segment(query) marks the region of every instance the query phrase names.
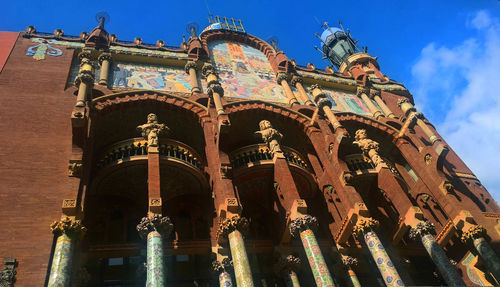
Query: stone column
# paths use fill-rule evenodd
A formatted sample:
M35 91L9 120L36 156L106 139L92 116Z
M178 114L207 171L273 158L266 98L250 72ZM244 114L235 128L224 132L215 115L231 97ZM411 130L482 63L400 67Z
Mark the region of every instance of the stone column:
M408 99L400 99L398 102L398 106L403 112L406 116L408 118L409 118L414 115L416 116L417 125L421 128L424 133L429 139L431 143L432 144L433 144L437 141L439 141L439 138L431 131L427 125L423 120L424 117L422 113L416 111L416 109L411 103Z
M207 94L213 99L216 109L217 115L225 114L221 100L224 94L224 90L218 80L218 76L216 72L214 67L210 64L204 64L202 71L203 75L206 77L208 89L207 90Z
M164 287L166 279L166 270L164 260L163 238L168 237L173 227L173 226L169 218L156 214L150 217L144 217L137 226L137 230L141 238L147 240L147 277L146 286L157 287Z
M434 225L428 221L421 221L416 224L416 226L410 229L409 236L412 239L416 240L420 239L424 247L432 260L438 269L443 278L449 286L466 286L466 285L458 273L455 267L451 263L449 259L433 235L435 232Z
M231 276L228 271L229 269L233 269L233 264L231 260L228 259L230 258L225 258L221 262L216 260L212 262L212 269L214 273L218 275L219 285L221 287L231 287L233 286Z
M245 246L242 233L245 233L248 229L248 221L246 218L236 215L231 218L227 218L219 225L218 234L219 238L225 240L229 240L230 249L233 263L237 286L253 287L254 285L248 257Z
M335 132L338 128L342 128L342 126L340 122L339 122L331 109L332 105L332 103L327 99L326 95L321 89L319 85L315 84L310 87L310 90L313 96L314 100L320 111L322 111L324 114L328 119L332 125Z
M377 119L382 116L383 116L382 112L375 106L368 96L367 93L369 93L369 89L362 87L358 87L357 90L357 96L361 98L362 100L366 105L372 114L375 119Z
M109 69L113 58L111 54L109 53L102 53L99 57L98 59L101 66L99 84L100 85L108 86Z
M386 285L390 287L395 286L405 286L402 280L392 262L380 240L374 230L378 225L378 221L372 218L360 218L355 226L354 225L353 231L357 234L363 237L365 243L383 278Z
M88 93L89 88L92 88L94 81L94 68L91 59L91 52L83 50L78 56L80 60L80 66L79 73L75 79L74 85L78 87L78 92L77 96L76 107L85 107L86 96Z
M380 91L376 89L370 89L370 97L373 98L378 105L382 110L386 117L393 118L395 118L395 116L392 112L387 106L381 98L380 95Z
M86 231L86 228L82 225L80 220L71 219L70 217L65 217L59 221L55 221L51 226L51 231L57 236L57 240L55 249L52 260L51 268L48 285L49 287L70 286L70 282L72 271L73 251L75 243Z
M304 104L314 106L313 102L310 99L307 95L307 94L303 86L303 79L300 77L294 75L292 78L291 83L299 92L299 93L301 100Z
M295 97L295 96L288 83L288 80L289 76L285 73L278 73L277 76L277 82L282 86L286 96L287 96L288 100L288 101L290 105L299 104L299 103Z
M201 93L201 91L198 85L197 72L197 66L195 62L193 61L188 61L186 65L185 66L185 70L188 75L189 75L189 81L192 88L191 87L191 92L194 93Z
M300 287L300 283L297 274L300 269L301 260L293 255L290 255L285 258L279 257L278 261L274 264L275 274L283 278L285 282L287 287Z
M343 264L346 268L347 269L350 281L353 287L361 287L361 285L356 274L354 270L358 265L358 259L355 258L350 256L342 255L342 262Z
M485 238L486 234L486 229L480 225L474 225L466 231L462 233L461 239L464 243L468 244L472 244L474 248L483 260L487 268L494 276L497 281L500 280L500 260L495 252L488 243Z
M299 217L292 221L289 226L291 235L296 238L300 236L310 266L317 286L320 287L335 286L331 275L328 269L320 249L313 231L317 229L318 223L316 218L306 214L305 216Z

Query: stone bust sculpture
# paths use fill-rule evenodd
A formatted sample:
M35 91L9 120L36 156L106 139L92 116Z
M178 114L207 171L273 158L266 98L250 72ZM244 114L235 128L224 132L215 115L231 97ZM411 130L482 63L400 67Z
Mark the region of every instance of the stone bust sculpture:
M271 153L280 152L282 152L280 146L279 141L282 139L283 135L278 131L272 127L271 123L267 120L262 120L259 124L260 131L255 132L260 135L263 141L267 143Z
M149 148L150 147L157 147L158 145L158 141L159 135L169 131L169 129L166 125L158 123L158 119L156 115L154 113L150 113L147 117L147 123L142 125L137 126L137 130L141 132L142 136L146 139L147 139Z
M355 141L353 141L353 144L357 145L363 152L364 154L369 156L373 163L377 166L383 162L383 161L379 154L378 155L379 147L379 143L368 138L367 134L365 129L360 129L356 131L355 136Z

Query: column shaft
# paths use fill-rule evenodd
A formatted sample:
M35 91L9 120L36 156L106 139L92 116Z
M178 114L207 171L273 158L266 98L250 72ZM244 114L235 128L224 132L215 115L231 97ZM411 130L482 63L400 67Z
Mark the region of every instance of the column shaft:
M196 69L192 67L190 67L189 70L189 80L192 88L191 91L196 93L200 93L201 91L198 85L198 81L197 78Z
M451 263L445 252L443 251L441 247L435 239L433 235L429 234L421 236L421 241L424 247L428 253L430 257L435 264L443 278L449 286L466 286L466 285L461 278L455 268Z
M53 287L57 287L61 286L63 287L70 286L71 270L72 264L73 240L67 235L64 233L58 237L57 240L52 262L50 275L48 285L46 286Z
M165 266L163 258L164 254L162 237L157 231L153 231L148 234L147 239L147 277L146 286L157 287L165 287Z
M289 270L291 271L287 272L284 279L285 279L286 285L288 287L300 287L300 283L297 274L293 270Z
M375 119L377 119L382 116L382 112L375 106L366 94L365 92L361 93L361 97L362 99L365 103Z
M228 273L224 271L219 274L219 286L222 287L233 287L231 277Z
M217 115L224 114L224 110L223 107L219 93L215 92L213 92L213 96L214 104L216 109Z
M387 117L394 118L395 116L380 97L381 96L376 95L375 97L374 95L374 99L382 110L383 112Z
M296 87L300 94L302 99L301 99L304 103L305 104L309 105L313 105L313 104L310 98L308 97L306 92L301 82L297 82L296 85Z
M355 272L350 268L348 268L348 274L353 287L361 287L361 285Z
M429 139L431 142L431 144L434 144L438 139L436 135L431 131L425 122L421 119L417 117L417 125L422 129L425 134Z
M383 278L386 285L390 287L395 286L405 286L399 275L385 249L378 237L374 231L368 231L363 234L363 236L366 244Z
M310 228L300 232L300 237L314 277L317 286L322 287L335 286L332 278L329 271L313 232Z
M110 61L108 60L103 60L101 66L100 76L99 83L101 85L108 85L108 77L109 73Z
M254 285L248 258L245 247L242 234L239 230L235 230L228 234L229 244L233 262L235 275L236 279L236 285L239 287L253 287Z
M485 263L485 264L488 269L494 276L496 280L500 282L500 260L494 251L484 237L480 237L473 240L473 244L475 248Z
M332 110L328 106L324 105L323 108L323 112L324 110L325 115L331 123L335 131L337 128L342 127L341 123L338 121Z
M298 104L298 102L293 93L293 92L290 87L288 83L284 78L280 83L284 90L290 104Z
M85 105L86 96L87 92L87 84L83 81L81 81L79 85L78 93L77 96L76 107L84 107Z

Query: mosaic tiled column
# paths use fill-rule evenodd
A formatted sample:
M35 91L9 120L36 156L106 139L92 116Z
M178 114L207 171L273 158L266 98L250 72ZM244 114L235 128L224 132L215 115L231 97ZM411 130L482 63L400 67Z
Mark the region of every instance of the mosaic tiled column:
M221 99L224 94L224 90L218 80L218 76L216 72L214 67L210 64L205 64L203 67L202 72L206 79L208 88L207 93L213 100L216 109L217 115L225 114L223 107Z
M317 229L318 223L316 218L306 214L305 216L297 218L290 223L290 231L292 236L296 238L300 236L307 257L317 286L320 287L335 286L331 275L329 271L320 249L313 231Z
M420 239L424 247L440 273L445 281L449 286L466 286L466 285L461 278L456 269L450 261L446 254L436 240L433 234L435 234L434 225L428 221L423 221L418 223L415 227L410 229L409 237L415 240Z
M287 287L300 287L299 279L297 273L300 269L301 260L293 255L290 255L285 258L280 257L276 263L274 267L275 269L275 273L283 278L285 282Z
M144 217L137 226L137 230L142 239L147 239L147 275L146 286L157 287L164 287L166 279L166 270L164 260L163 238L168 236L172 230L173 226L169 218L156 214L150 217Z
M231 276L228 271L228 269L232 269L233 267L232 261L227 258L221 261L223 262L218 261L214 261L212 264L212 268L214 272L218 275L219 285L221 287L233 287Z
M377 267L382 275L385 284L390 287L393 286L405 286L402 280L392 262L380 240L374 230L378 225L378 221L372 218L360 218L354 228L354 232L359 235L362 235L368 249L375 262Z
M109 70L112 60L112 55L109 53L102 53L98 58L98 60L101 66L100 73L99 81L99 85L102 85L107 86L108 84Z
M196 93L200 93L201 91L198 85L197 73L196 72L197 66L195 62L193 61L188 61L186 65L185 66L185 70L186 72L189 76L189 81L192 88L191 87L191 92Z
M277 78L277 83L281 85L288 99L289 104L293 105L294 104L299 104L299 103L295 97L295 96L288 83L289 76L285 73L278 73Z
M86 96L89 88L91 88L94 82L94 68L91 59L91 53L88 51L82 51L78 56L80 60L80 67L79 72L76 78L74 83L77 88L78 86L78 91L76 103L75 107L85 107Z
M246 232L248 228L248 221L246 218L236 215L231 218L228 218L223 221L219 227L218 232L219 238L228 239L233 263L236 282L237 287L253 287L254 285L252 275L248 258L244 243L242 232Z
M480 225L475 225L467 231L463 233L461 238L463 242L472 244L477 252L483 260L487 268L494 276L497 281L500 281L500 260L495 252L488 243L485 238L486 232L485 228Z
M350 281L353 287L361 287L361 285L355 272L354 269L358 264L358 260L354 257L342 255L342 262L345 267L346 267Z
M48 285L49 287L70 286L70 282L72 270L73 249L76 241L85 233L86 229L82 224L80 220L73 220L68 217L55 222L51 226L52 232L57 236L57 240L54 253L53 255L51 268Z

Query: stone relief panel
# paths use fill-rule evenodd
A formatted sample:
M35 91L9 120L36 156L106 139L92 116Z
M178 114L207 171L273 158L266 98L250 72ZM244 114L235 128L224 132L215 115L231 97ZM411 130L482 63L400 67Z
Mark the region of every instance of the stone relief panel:
M266 56L260 51L245 44L225 41L215 41L209 43L210 57L214 66L219 74L221 85L223 86L226 97L231 97L252 100L260 100L286 103L287 99L282 89L276 82L274 72Z

